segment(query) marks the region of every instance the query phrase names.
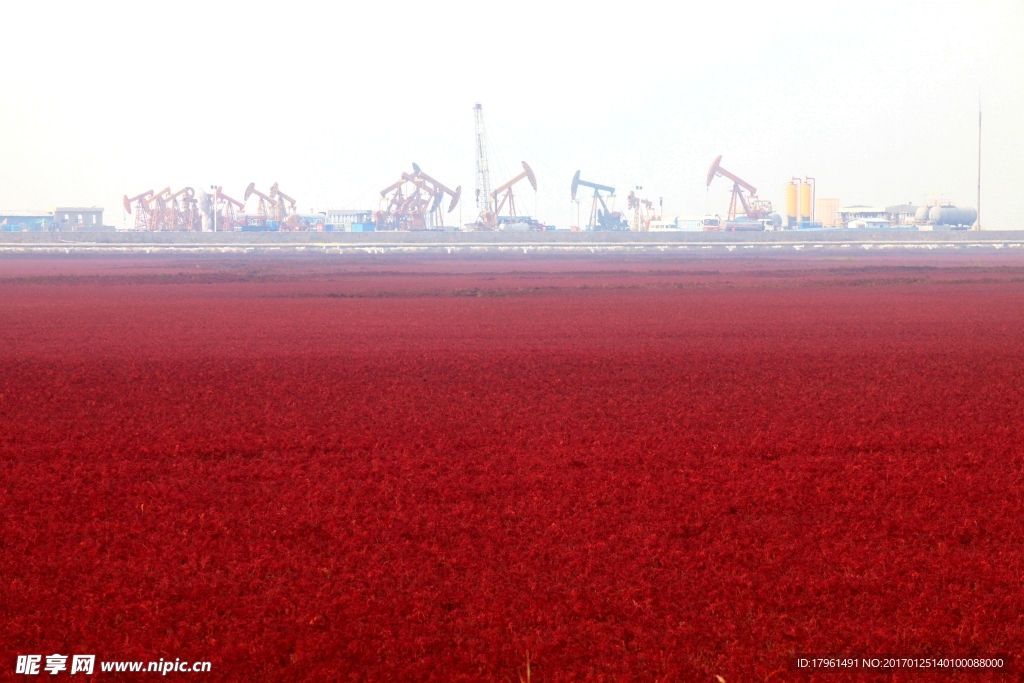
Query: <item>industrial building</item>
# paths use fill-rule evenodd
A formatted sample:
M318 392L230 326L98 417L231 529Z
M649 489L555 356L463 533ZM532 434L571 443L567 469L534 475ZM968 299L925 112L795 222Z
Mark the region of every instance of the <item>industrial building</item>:
M18 232L27 231L50 230L52 225L54 215L50 212L25 210L0 210L0 230Z
M818 198L815 202L815 218L820 223L823 228L830 228L843 227L839 217L840 200L837 198Z
M59 207L51 211L31 210L0 210L0 231L93 231L114 230L114 226L104 226L103 221L103 207Z
M56 230L65 231L77 231L86 230L90 231L113 230L113 226L103 226L103 207L56 207L53 216L53 222Z
M894 205L886 207L886 212L889 218L891 226L905 227L914 226L916 213L919 207L913 204L904 204Z
M885 228L890 227L891 223L887 209L883 207L862 205L853 205L845 207L841 207L838 211L840 224L844 227L852 227Z
M336 232L366 232L373 231L375 227L373 210L369 209L362 210L328 209L326 216L325 230Z

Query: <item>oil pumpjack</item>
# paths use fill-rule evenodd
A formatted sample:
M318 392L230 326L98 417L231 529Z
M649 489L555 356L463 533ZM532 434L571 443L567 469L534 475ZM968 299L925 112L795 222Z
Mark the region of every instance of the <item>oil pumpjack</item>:
M628 229L628 224L623 218L620 212L611 211L605 202L605 198L614 198L615 187L595 183L580 179L580 170L577 170L572 180L571 193L572 200L576 199L578 187L586 187L594 190L588 228L590 230L621 230ZM602 192L608 193L603 197Z
M381 190L381 208L373 214L377 230L415 230L444 229L444 213L442 203L446 195L450 197L447 213L451 213L458 204L461 196L461 185L453 190L424 172L417 164L413 163L413 174L402 172L398 181Z
M709 222L705 224L705 230L757 231L765 229L765 223L772 213L772 206L770 201L757 199L756 188L721 166L722 155L719 155L712 164L708 172L706 185L710 186L715 177L723 177L733 182L732 194L726 221L724 225L719 222L715 224ZM738 220L739 208L743 209L744 219ZM749 197L744 194L744 190L749 193Z
M507 204L509 212L509 224L519 224L519 217L515 206L514 186L522 180L527 179L534 190L537 191L537 184L536 177L531 167L524 161L522 161L523 171L510 180L494 190L491 195L496 204L495 215L499 214ZM502 195L500 201L498 199L499 195Z

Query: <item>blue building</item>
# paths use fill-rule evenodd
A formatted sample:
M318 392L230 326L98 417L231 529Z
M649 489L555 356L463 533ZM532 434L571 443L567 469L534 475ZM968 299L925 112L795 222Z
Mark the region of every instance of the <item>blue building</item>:
M0 210L0 231L15 232L48 230L53 228L53 213L38 211L4 210Z

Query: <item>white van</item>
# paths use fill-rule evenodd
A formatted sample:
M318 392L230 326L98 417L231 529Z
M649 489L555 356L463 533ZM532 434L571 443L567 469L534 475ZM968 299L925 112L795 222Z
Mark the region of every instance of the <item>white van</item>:
M671 220L651 221L649 227L649 231L653 232L666 231L703 231L704 227L704 219L691 217L676 217Z

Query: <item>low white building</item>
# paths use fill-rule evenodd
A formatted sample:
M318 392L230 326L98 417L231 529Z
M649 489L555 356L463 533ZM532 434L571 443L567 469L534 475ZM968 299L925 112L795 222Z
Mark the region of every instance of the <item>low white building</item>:
M103 207L57 207L54 212L54 225L57 230L66 231L97 231L107 229L103 224Z
M889 215L885 207L858 205L852 205L838 209L839 223L844 227L853 228L857 227L861 228L868 227L878 228L891 226Z

